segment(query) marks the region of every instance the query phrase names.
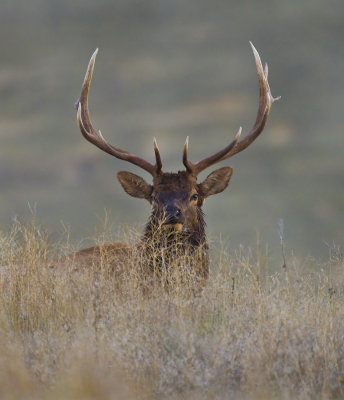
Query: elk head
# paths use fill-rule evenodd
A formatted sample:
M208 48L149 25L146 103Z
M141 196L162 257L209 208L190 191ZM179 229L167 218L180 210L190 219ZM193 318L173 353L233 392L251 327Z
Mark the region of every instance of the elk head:
M119 172L117 176L124 190L131 196L145 199L151 203L153 211L152 216L160 221L162 225L173 226L177 230L192 230L197 229L197 225L202 215L201 207L206 197L222 192L228 185L232 175L233 169L229 166L218 169L213 172L201 183L197 183L197 176L201 171L246 149L259 135L265 127L272 103L280 98L272 97L268 82L268 66L263 69L259 54L251 42L250 42L254 56L257 70L260 92L258 113L253 128L243 139L239 140L242 129L240 128L233 141L216 153L196 163L192 163L188 158L188 137L185 143L183 154L183 163L186 169L177 173L165 173L162 169L162 162L156 140L154 138L155 165L138 156L111 144L106 141L100 132L94 129L90 120L88 108L88 95L98 48L91 57L85 76L80 97L76 103L78 124L82 134L87 140L105 152L115 157L129 162L138 166L151 174L153 178L153 185L149 184L142 178L130 172Z

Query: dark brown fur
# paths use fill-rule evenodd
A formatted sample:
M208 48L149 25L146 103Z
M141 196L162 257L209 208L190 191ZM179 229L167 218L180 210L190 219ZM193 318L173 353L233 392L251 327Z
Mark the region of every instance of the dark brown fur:
M196 276L203 285L207 279L209 268L209 261L208 246L206 238L204 217L202 208L205 198L222 190L228 185L232 172L230 166L218 170L209 175L203 183L198 184L196 178L188 172L182 171L175 173L165 173L153 179L153 185L149 185L140 177L128 172L122 172L118 173L119 180L126 192L135 197L144 198L152 204L152 213L147 223L141 240L138 244L133 246L120 242L115 242L83 249L69 256L78 269L94 265L99 268L101 262L106 261L110 270L121 274L129 257L140 254L148 270L159 276L165 274L167 280L170 272L169 266L187 262L190 273ZM175 220L169 221L168 212L168 211L178 209L180 213Z

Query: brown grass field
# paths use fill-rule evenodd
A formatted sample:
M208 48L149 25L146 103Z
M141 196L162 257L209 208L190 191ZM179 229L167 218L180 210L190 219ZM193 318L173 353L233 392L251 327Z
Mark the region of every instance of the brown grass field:
M312 259L298 260L287 254L285 267L270 264L267 252L259 243L252 249L233 249L213 248L210 277L202 293L195 294L189 284L187 263L178 269L167 290L159 278L143 276L143 270L137 266L137 258L128 259L125 273L119 282L109 271L105 255L101 267L76 271L72 260L64 267L50 267L53 261L72 250L67 239L52 243L48 235L34 222L23 225L16 222L9 233L0 233L1 288L0 301L0 399L7 399L267 399L338 399L344 397L344 293L343 258L339 248L333 248L325 265ZM105 233L96 238L99 244L104 240ZM136 234L127 233L131 242Z

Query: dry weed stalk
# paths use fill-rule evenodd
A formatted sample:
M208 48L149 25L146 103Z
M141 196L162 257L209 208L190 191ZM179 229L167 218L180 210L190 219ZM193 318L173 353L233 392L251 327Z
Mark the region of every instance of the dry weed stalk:
M0 310L0 387L2 398L69 399L87 398L94 399L212 399L273 399L331 399L343 397L344 369L344 284L342 260L331 258L329 268L311 261L300 263L295 259L288 259L287 280L283 271L268 274L265 252L241 248L236 253L215 249L208 282L202 293L194 296L194 277L187 272L187 257L179 259L173 276L142 274L144 264L138 253L129 259L119 287L116 275L109 273L107 256L104 252L101 269L98 265L79 271L74 271L73 262L66 269L50 269L50 258L57 254L40 228L18 225L10 233L1 235L2 247L1 260L9 273L1 275ZM164 288L165 279L170 280L169 289Z

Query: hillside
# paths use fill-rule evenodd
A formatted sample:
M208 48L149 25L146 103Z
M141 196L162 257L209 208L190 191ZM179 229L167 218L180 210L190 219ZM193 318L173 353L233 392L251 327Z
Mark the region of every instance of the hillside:
M301 256L311 254L326 259L330 245L343 242L344 191L343 186L343 114L344 92L342 82L344 63L342 43L344 7L341 1L286 2L282 3L248 0L235 4L220 1L174 2L134 1L75 1L2 1L0 8L0 40L1 52L0 75L0 227L5 231L15 216L24 217L31 214L30 208L36 208L38 217L53 232L60 233L71 223L74 244L92 237L105 209L110 213L115 232L123 222L133 226L144 223L149 213L149 205L127 197L114 177L119 170L138 170L105 155L85 142L76 127L73 105L78 96L88 59L96 47L100 47L90 101L91 114L95 124L109 141L140 154L148 159L153 159L152 138L157 137L166 171L181 169L182 147L186 136L190 135L190 155L194 161L222 147L231 140L241 124L246 132L253 124L258 103L258 91L253 59L248 42L252 40L264 60L269 63L272 94L282 96L282 100L274 105L265 132L248 150L227 162L234 167L234 175L229 189L206 204L207 223L212 237L221 237L234 248L252 243L257 231L275 254L279 250L278 221L283 218L288 246Z

